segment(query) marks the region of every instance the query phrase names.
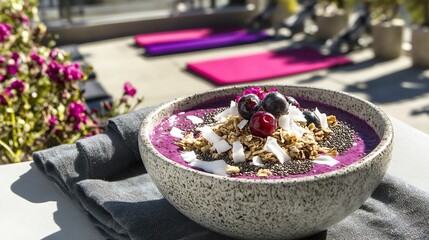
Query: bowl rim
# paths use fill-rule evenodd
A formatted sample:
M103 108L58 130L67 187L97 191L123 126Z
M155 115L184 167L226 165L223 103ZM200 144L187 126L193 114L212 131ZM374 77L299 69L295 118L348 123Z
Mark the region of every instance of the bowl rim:
M152 110L142 122L139 131L138 139L140 144L148 143L146 146L147 150L163 161L179 168L178 170L186 171L204 177L213 178L219 180L225 180L233 182L260 184L288 184L295 183L316 181L324 179L343 176L351 172L357 171L372 163L374 159L393 143L394 132L392 123L387 114L380 108L374 104L364 99L346 92L318 87L289 84L248 84L250 85L245 85L222 87L196 93L177 98L164 103L156 107ZM152 144L149 136L153 128L148 132L149 124L153 119L155 115L174 104L201 95L213 92L218 92L231 89L244 89L257 86L260 87L283 87L288 87L327 91L333 93L342 94L364 103L375 109L380 115L385 125L384 135L380 136L380 143L368 154L359 160L347 166L331 171L315 175L292 178L264 179L242 178L237 178L226 176L222 176L191 168L191 167L183 165L162 155ZM146 136L142 136L144 131Z

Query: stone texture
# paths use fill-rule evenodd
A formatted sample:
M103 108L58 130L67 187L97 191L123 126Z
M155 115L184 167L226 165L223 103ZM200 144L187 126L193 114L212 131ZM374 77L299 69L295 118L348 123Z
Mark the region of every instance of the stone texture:
M229 236L250 239L292 239L308 236L324 230L340 221L357 209L371 194L384 176L391 158L393 130L387 115L374 105L366 101L341 92L308 87L280 85L262 85L268 88L275 87L291 96L304 96L314 101L325 102L350 112L368 122L381 137L381 142L372 152L354 164L335 171L313 176L291 179L272 180L256 179L242 179L223 177L188 168L164 157L151 144L149 135L156 124L175 110L184 110L204 101L220 96L232 94L236 95L249 86L223 88L171 101L154 110L141 126L139 136L139 148L144 163L151 177L165 198L182 213L196 222L208 228Z

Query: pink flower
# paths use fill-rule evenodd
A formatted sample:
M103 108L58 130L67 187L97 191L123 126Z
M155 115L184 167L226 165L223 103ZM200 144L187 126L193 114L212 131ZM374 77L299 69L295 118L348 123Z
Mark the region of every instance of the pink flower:
M13 52L11 56L12 59L16 61L14 62L18 62L18 60L20 57L19 53L17 52Z
M127 95L131 96L132 98L137 92L137 91L130 82L126 82L124 85L123 90L124 88L124 94Z
M57 56L59 52L59 50L55 48L54 48L52 49L51 50L49 56L53 61Z
M8 103L5 97L1 94L0 95L0 104L3 105L8 105Z
M9 96L7 97L11 97L12 95L11 91L11 87L7 87L5 90L5 94Z
M42 66L45 62L45 60L40 56L36 53L35 52L31 52L30 54L30 58L34 61L40 66Z
M57 122L58 120L59 119L55 116L51 116L48 120L48 126L49 128L53 128Z
M53 61L50 62L46 70L47 75L53 80L57 82L70 81L82 80L84 75L83 76L83 72L80 71L78 63L74 63L67 65Z
M28 15L26 15L23 13L21 13L21 17L20 15L21 19L21 21L28 26L30 25L30 22L27 16Z
M60 78L62 68L61 64L55 61L52 61L48 66L46 70L47 75L53 80L57 82L60 82L61 80L61 76Z
M25 89L26 84L24 84L26 83L20 80L16 80L11 83L11 88L16 90L20 93L23 93Z
M249 94L254 94L258 96L261 100L264 98L267 93L272 92L274 92L278 90L275 88L271 88L270 90L259 88L261 87L252 87L243 91L242 95L236 97L236 102L238 102L239 98L242 96Z
M6 75L4 75L0 74L0 83L6 81L7 77L6 79Z
M13 75L17 74L19 71L19 65L18 58L15 60L12 56L12 59L10 59L10 63L9 61L7 65L6 64L6 69L8 74Z
M4 42L8 37L9 36L11 35L11 26L9 24L5 23L0 23L0 42Z
M79 64L77 63L73 63L67 66L63 66L63 72L65 76L65 79L69 81L76 80L80 80L83 78L83 74L80 70L79 68Z
M86 110L86 106L82 103L78 101L75 101L71 103L68 108L68 115L69 117L73 117L76 121L78 123L82 122L85 123L86 123L87 119Z

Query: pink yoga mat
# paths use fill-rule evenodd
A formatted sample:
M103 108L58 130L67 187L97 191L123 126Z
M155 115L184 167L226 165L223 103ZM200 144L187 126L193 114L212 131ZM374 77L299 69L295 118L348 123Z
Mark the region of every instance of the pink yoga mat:
M180 41L200 39L214 34L228 32L237 30L239 29L220 29L218 30L210 28L197 28L195 29L191 29L172 31L152 33L142 34L137 35L134 37L136 45L143 47L155 44L163 43L176 42Z
M305 47L306 48L290 49L276 52L272 51L249 55L211 60L207 61L193 62L187 64L187 69L196 73L220 85L243 83L291 75L301 73L352 63L351 60L344 56L327 56L323 55L316 49Z

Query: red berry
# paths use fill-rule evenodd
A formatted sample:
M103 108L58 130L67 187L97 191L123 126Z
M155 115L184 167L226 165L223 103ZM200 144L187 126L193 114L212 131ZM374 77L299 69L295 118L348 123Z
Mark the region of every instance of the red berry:
M277 122L275 117L271 114L267 112L263 111L259 111L254 114L250 120L249 127L250 130L253 135L260 137L265 138L272 135L276 130L277 128Z

